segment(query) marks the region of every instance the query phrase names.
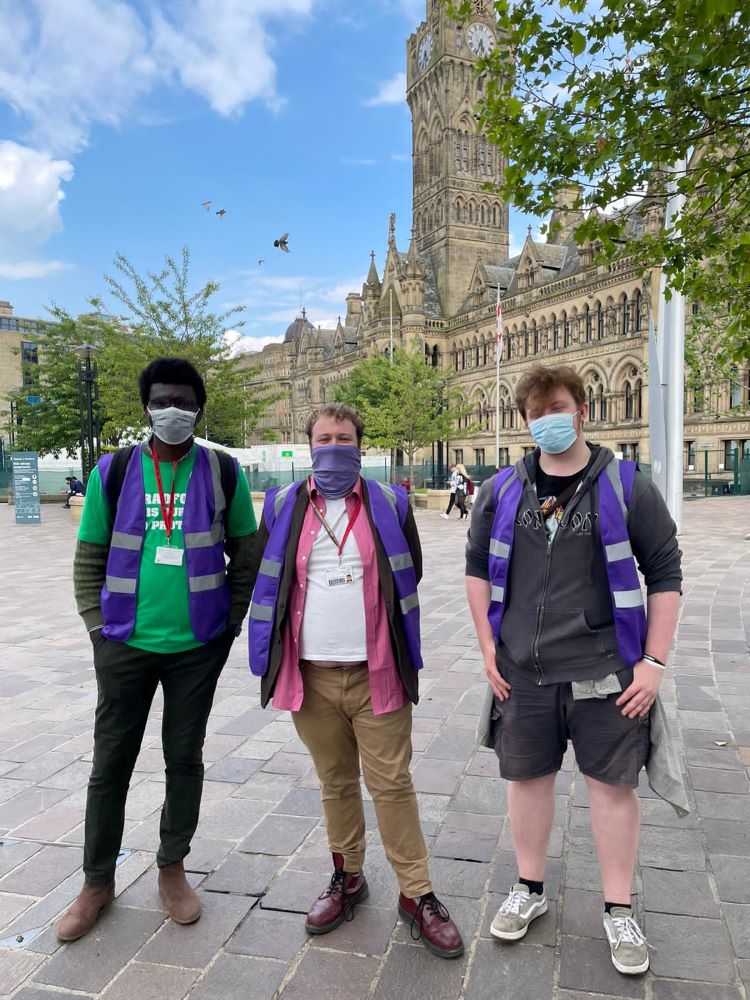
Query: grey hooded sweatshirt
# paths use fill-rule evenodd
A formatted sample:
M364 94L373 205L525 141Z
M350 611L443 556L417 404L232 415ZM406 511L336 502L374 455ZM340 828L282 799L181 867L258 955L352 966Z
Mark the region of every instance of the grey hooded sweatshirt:
M575 494L570 500L550 544L534 486L539 449L515 465L524 487L517 513L507 591L507 601L498 648L498 663L509 662L520 669L533 671L539 685L602 678L626 666L617 649L612 602L598 525L598 478L614 455L609 448L589 444L595 458ZM681 590L681 557L673 521L658 489L638 471L635 478L628 518L628 531L638 567L645 580L648 594ZM489 547L494 514L494 477L482 485L475 498L466 551L466 575L489 580Z

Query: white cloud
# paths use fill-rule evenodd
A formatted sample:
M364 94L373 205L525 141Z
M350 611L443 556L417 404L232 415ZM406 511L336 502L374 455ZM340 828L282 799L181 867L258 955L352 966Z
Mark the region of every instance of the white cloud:
M401 153L393 153L390 157L392 161L397 162L410 162L412 157L411 158L411 154Z
M156 85L175 78L187 90L199 95L219 114L227 116L241 112L248 102L260 100L275 111L284 102L277 91L272 25L296 25L311 14L316 0L159 0L146 7L150 17L141 16L137 0L0 0L0 27L6 40L0 72L0 100L6 101L29 127L28 140L35 146L60 155L72 155L86 146L93 125L117 126Z
M294 23L312 13L313 0L168 0L164 10L153 14L153 52L158 62L178 77L185 88L202 96L217 113L227 116L241 111L246 103L259 99L276 111L284 104L276 89L276 67L271 54L273 43L267 27L268 22Z
M374 159L368 158L342 158L341 163L345 165L360 166L374 166L378 162Z
M234 354L239 354L258 351L271 344L283 342L283 335L281 336L262 336L258 337L244 336L239 340L235 346Z
M118 0L0 0L1 20L11 27L3 32L6 38L0 77L0 94L30 126L29 138L35 146L66 155L77 152L86 145L90 129L95 122L115 126L138 97L150 87L157 74L157 69L149 53L145 27L132 5Z
M397 105L405 103L406 87L406 76L405 72L398 72L391 78L382 83L376 95L364 101L364 105L369 107Z
M62 229L60 205L65 196L61 185L73 178L73 167L68 161L54 159L48 155L10 141L0 141L0 262L0 276L10 279L38 278L61 269L65 265L55 261L48 262L36 260L33 256L47 239Z
M321 292L319 297L326 302L341 303L345 303L346 296L352 292L361 292L362 286L366 279L366 275L361 275L350 280L337 283L336 285Z

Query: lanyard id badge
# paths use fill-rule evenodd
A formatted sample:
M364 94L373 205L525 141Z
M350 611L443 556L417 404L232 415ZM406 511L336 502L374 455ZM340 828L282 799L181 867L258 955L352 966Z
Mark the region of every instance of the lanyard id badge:
M354 583L354 576L353 567L349 564L344 563L332 568L326 569L326 587L331 588L349 585Z
M182 566L184 555L184 549L169 545L167 546L158 546L155 555L155 564L174 566Z
M172 462L172 486L168 505L165 497L158 457L156 451L152 449L155 476L158 488L160 505L168 545L157 547L155 555L155 565L181 566L184 558L184 552L182 548L170 545L174 521L175 503L175 484L178 461Z
M308 500L318 518L325 530L328 536L336 547L338 556L338 570L345 568L349 570L348 576L351 576L352 570L351 566L342 567L342 553L349 536L360 513L363 503L361 496L357 496L354 510L349 518L347 526L342 539L340 542L336 535L323 514L314 502L308 488ZM353 582L353 579L343 579L340 584L334 584L328 583L327 586L336 586L346 583Z

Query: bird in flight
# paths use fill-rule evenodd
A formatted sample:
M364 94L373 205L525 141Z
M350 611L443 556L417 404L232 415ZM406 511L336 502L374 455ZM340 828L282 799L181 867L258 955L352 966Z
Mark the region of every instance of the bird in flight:
M222 208L223 209L217 210L215 214L221 217L222 217L226 214L226 210Z
M260 266L264 264L264 259L258 259L258 266Z
M210 200L202 203L202 206L207 213L210 209L211 205L211 201Z
M274 247L281 249L284 253L290 253L289 249L288 244L289 233L287 232L281 236L281 237L274 241Z

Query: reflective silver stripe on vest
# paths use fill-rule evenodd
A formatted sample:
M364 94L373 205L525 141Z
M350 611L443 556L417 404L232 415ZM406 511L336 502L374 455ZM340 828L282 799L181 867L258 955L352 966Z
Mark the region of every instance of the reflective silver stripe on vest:
M137 581L134 579L106 575L106 586L110 593L131 594L136 594Z
M260 605L253 602L250 606L249 613L249 617L261 621L272 621L274 616L274 608L271 606Z
M495 602L502 603L504 600L504 587L493 585L491 587L491 600Z
M212 526L211 530L206 532L191 532L183 534L184 542L186 548L202 548L211 547L224 539L224 534L223 525L217 521Z
M620 476L618 459L613 458L606 464L605 471L614 491L624 518L626 523L628 522L628 509L625 503L622 482Z
M128 550L137 551L141 550L142 541L141 537L119 531L113 531L111 538L111 545L114 547Z
M260 567L260 573L275 578L279 577L282 569L282 562L264 558L263 557Z
M214 493L215 503L214 523L220 520L226 508L226 500L221 485L221 468L218 453L212 449L207 449Z
M407 552L390 557L389 560L391 567L394 572L401 570L413 568L413 561L410 553Z
M189 578L189 589L191 593L203 592L216 589L222 586L225 580L225 572L219 572L221 573L211 574Z
M288 494L294 483L293 483L281 488L274 499L274 513L277 517L280 510Z
M615 562L630 558L633 556L632 548L629 539L621 542L612 544L605 546L606 555L608 562Z
M388 484L383 484L378 482L375 488L380 488L383 495L389 504L395 514L397 511L395 493L391 486Z
M643 606L643 596L640 588L633 590L613 591L613 596L615 607L621 609L634 608Z
M510 546L506 543L495 539L491 539L489 549L490 554L500 558L508 559L510 552Z
M400 600L400 606L402 614L406 615L414 608L418 607L419 601L417 593L414 593Z

